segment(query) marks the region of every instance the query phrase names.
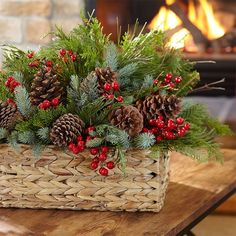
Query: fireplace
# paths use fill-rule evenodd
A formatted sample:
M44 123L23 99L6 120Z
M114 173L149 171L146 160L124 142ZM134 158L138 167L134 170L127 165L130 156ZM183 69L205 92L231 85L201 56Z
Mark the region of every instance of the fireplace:
M184 52L184 56L189 59L194 61L198 60L211 61L215 61L215 64L197 64L196 69L200 72L202 79L201 83L204 84L224 77L226 81L224 85L227 89L224 91L213 91L201 93L201 95L212 96L218 96L223 95L232 96L236 95L236 1L232 0L137 0L121 0L117 1L103 0L86 0L86 8L90 13L95 8L95 14L102 23L104 27L104 32L108 34L112 33L111 37L115 42L117 38L117 17L123 33L127 30L128 24L131 31L137 18L141 27L147 22L145 32L153 28L163 29L171 39L170 46L178 48Z

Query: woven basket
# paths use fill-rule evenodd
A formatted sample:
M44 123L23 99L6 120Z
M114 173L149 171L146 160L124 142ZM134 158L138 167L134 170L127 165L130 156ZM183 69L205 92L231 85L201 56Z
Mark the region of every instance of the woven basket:
M1 143L0 148L0 207L39 208L47 208L70 209L78 210L82 209L91 210L105 210L118 211L122 210L131 211L152 211L156 212L160 211L163 205L169 178L169 156L162 156L156 159L148 158L148 151L140 150L135 150L127 151L126 156L127 161L126 166L126 174L124 175L119 166L109 172L109 176L105 177L100 176L89 168L91 160L89 152L86 151L76 156L72 154L62 152L54 147L48 147L42 154L40 158L33 157L30 147L23 144L17 154L13 149L7 145Z

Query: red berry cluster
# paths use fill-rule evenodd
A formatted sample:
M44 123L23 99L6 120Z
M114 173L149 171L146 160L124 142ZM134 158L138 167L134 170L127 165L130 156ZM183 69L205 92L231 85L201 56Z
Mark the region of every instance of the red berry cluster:
M75 144L76 143L71 143L68 145L68 149L72 152L74 153L72 154L78 154L79 152L83 152L85 148L85 141L83 140L83 136L78 136L77 139L77 143Z
M107 176L109 171L108 170L108 169L112 169L115 167L115 163L112 161L110 161L106 162L108 153L109 152L109 148L106 146L101 146L103 147L96 148L92 148L90 149L90 153L95 156L92 160L91 164L90 165L91 169L95 170L99 167L100 167L99 170L100 175Z
M77 55L71 50L67 50L63 48L61 50L60 48L59 55L59 56L63 58L65 63L69 62L68 61L68 56L74 63L77 59Z
M38 109L45 110L51 107L55 108L60 104L60 100L57 98L52 99L51 101L47 100L45 100L41 103L40 103L38 107L40 108Z
M75 154L78 154L80 152L84 151L84 150L86 146L86 142L87 142L94 138L88 134L93 131L94 131L94 127L92 126L84 130L84 136L81 135L77 137L77 142L75 143L71 143L68 145L68 149Z
M7 79L6 83L5 81L5 86L11 91L9 92L14 92L15 88L21 85L18 81L15 80L13 76L9 76Z
M149 120L149 124L150 128L143 128L143 132L149 132L155 135L157 143L165 139L166 140L171 140L176 139L176 138L185 136L187 131L190 129L190 124L186 122L185 121L182 117L179 117L175 119L170 119L164 120L163 116L158 116L158 118Z
M105 91L106 91L102 96L106 97L107 99L112 100L115 98L117 100L115 101L121 102L123 101L123 97L121 96L119 96L115 97L114 93L114 92L119 90L120 88L120 83L119 85L118 81L115 81L111 83L111 84L107 82L103 85L105 86L103 86Z
M180 76L172 76L174 75L170 72L166 74L164 80L163 79L162 83L158 80L157 79L153 81L154 86L159 86L163 87L163 86L167 87L168 90L171 91L175 88L177 88L178 84L180 84L182 81L182 77Z

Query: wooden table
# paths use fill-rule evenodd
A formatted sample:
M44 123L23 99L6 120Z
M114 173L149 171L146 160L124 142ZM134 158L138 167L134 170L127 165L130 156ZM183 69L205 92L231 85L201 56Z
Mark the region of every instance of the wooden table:
M121 212L117 213L111 212L73 211L51 210L4 209L0 209L0 236L12 235L32 235L39 236L43 235L56 236L72 236L76 235L81 236L97 236L101 235L106 236L122 236L126 235L131 236L133 235L137 236L142 235L148 236L161 235L181 235L190 229L236 191L236 150L224 149L225 161L224 165L212 163L204 164L198 164L190 159L177 154L172 154L171 169L171 179L164 208L160 213L129 213ZM9 234L3 233L10 229L15 234Z

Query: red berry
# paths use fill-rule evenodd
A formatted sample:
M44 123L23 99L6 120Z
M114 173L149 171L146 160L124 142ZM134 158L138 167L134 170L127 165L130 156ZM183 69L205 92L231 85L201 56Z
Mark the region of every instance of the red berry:
M10 83L7 79L7 81L5 81L5 85L6 87L10 87Z
M92 132L96 129L92 126L91 126L87 128L87 129L88 132Z
M173 82L169 82L168 87L171 89L175 88L175 84Z
M104 89L107 91L111 90L112 87L111 84L110 84L106 82L104 85Z
M182 82L182 77L181 76L177 76L175 79L175 81L177 84Z
M156 120L154 119L150 119L149 122L150 125L153 126L156 124Z
M74 54L72 50L68 50L69 57L70 56L72 56Z
M107 154L105 153L101 153L99 156L99 160L101 161L105 161L107 158Z
M190 124L189 123L185 123L184 128L186 130L190 129Z
M92 169L94 170L98 168L98 162L92 161L90 165L91 169Z
M44 99L43 104L45 108L46 109L50 107L51 106L51 102L47 100L45 100Z
M90 152L92 155L96 155L98 153L98 149L96 148L92 148L91 147Z
M8 98L7 101L8 104L13 104L11 105L16 106L16 104L12 98Z
M115 99L119 102L123 102L123 97L121 96L119 96Z
M165 133L165 137L169 140L171 140L175 138L175 137L174 133L170 132L171 131L166 131Z
M13 80L10 85L14 90L18 85L19 87L20 83L14 80L14 82Z
M107 95L107 98L110 100L114 99L114 94L111 94Z
M156 139L157 142L159 142L163 140L162 136L157 136Z
M169 78L165 78L164 81L164 83L168 84L170 81L170 79Z
M60 104L60 100L57 98L55 98L51 100L52 105L55 107L56 107Z
M165 78L171 80L173 76L174 75L170 72L166 74Z
M80 152L84 151L85 147L84 145L82 146L77 146L79 150L79 152Z
M176 120L176 122L178 125L182 125L184 123L184 119L182 117L178 117Z
M99 169L99 173L103 176L107 176L108 174L108 170L105 168L103 167Z
M51 60L47 60L49 61L46 61L46 66L48 67L52 67L53 64Z
M91 160L94 162L95 162L99 163L100 161L98 157L95 157Z
M148 133L149 132L148 128L143 128L143 130L141 130L145 133Z
M119 90L120 86L118 82L116 81L115 80L112 84L112 88L115 90Z
M59 52L62 57L64 57L66 53L66 49L62 48L62 50L61 48Z
M77 137L77 142L84 140L83 139L83 137L81 135Z
M76 145L74 143L70 143L68 146L68 148L71 152L75 147Z
M153 82L154 85L158 85L159 82L156 78Z
M34 54L34 52L29 52L27 55L27 56L29 59L33 58Z
M167 126L169 130L172 130L176 128L176 126L173 119L169 119L167 123Z
M179 137L183 137L186 133L186 130L183 128L179 129L178 130L178 135Z
M113 161L109 161L107 164L107 168L109 169L113 169L115 166L114 162Z
M152 128L151 131L151 133L155 134L158 133L158 129L156 128Z
M74 146L72 150L73 154L77 154L81 151L79 147L75 146Z
M163 120L165 118L161 115L159 115L158 118L159 120Z
M92 141L92 136L87 136L86 138L86 142L90 141L91 139Z
M107 153L109 151L109 147L105 146L102 146L101 149L102 153Z
M156 124L158 128L162 129L163 128L165 127L165 123L162 121L158 120Z
M77 59L77 55L74 54L70 56L71 59L74 63Z
M82 140L77 142L79 143L77 144L79 147L83 147L85 144L86 143Z

